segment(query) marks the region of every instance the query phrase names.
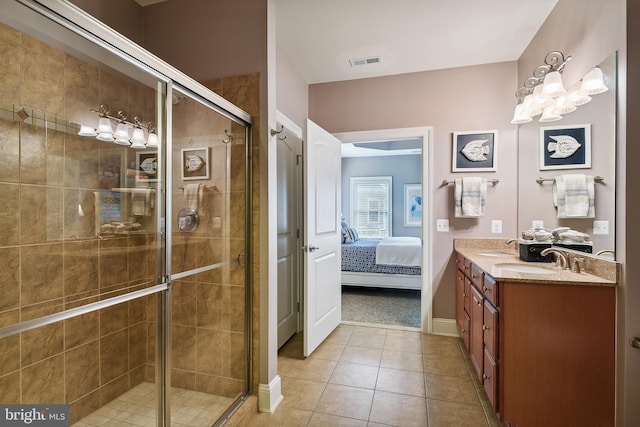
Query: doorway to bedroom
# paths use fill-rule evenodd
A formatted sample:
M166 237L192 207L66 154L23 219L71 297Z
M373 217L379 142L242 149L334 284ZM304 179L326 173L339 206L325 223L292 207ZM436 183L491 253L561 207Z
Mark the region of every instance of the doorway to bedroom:
M343 235L342 258L342 319L344 323L379 324L424 330L429 298L423 298L431 294L423 286L426 269L428 235L423 227L429 210L423 187L427 177L429 128L412 128L346 133L336 135L342 142L342 220Z

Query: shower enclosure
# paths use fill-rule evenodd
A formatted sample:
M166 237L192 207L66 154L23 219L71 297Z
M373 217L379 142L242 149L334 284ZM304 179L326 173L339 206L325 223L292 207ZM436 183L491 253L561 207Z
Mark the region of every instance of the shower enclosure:
M249 234L249 116L72 7L50 10L33 1L5 1L0 18L0 227L0 404L22 406L68 404L71 425L211 425L221 420L248 393L250 385Z

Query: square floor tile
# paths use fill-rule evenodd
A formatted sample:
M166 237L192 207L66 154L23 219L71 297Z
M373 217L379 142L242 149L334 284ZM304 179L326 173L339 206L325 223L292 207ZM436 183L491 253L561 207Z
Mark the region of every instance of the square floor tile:
M422 427L427 426L427 412L425 399L418 397L380 391L376 391L374 398L369 421L372 422L396 426L418 426ZM449 427L456 425L452 424Z
M374 392L370 390L359 388L333 384L328 384L316 407L315 412L363 420L368 420Z
M376 386L376 391L378 390L421 397L425 397L425 387L424 374L417 372L400 370L385 368L380 368L378 379Z

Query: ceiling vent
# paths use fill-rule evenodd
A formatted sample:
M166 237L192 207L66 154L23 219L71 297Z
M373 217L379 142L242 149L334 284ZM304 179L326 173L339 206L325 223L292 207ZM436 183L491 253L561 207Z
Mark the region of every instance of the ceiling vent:
M367 65L376 64L381 62L381 57L379 56L372 56L372 57L353 59L349 60L351 67L362 66Z

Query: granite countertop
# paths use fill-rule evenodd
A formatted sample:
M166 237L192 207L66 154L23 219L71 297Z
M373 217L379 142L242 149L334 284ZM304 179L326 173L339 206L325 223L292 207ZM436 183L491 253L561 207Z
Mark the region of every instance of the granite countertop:
M619 263L612 261L597 258L589 254L578 253L570 250L561 250L570 259L577 256L584 258L585 262L581 273L576 273L569 270L562 270L553 263L529 262L522 261L516 252L517 246L506 244L507 239L455 239L454 244L455 251L466 257L474 264L498 281L576 285L607 286L617 286L619 274ZM520 272L501 268L499 264L515 264L550 269L553 273L545 274Z

